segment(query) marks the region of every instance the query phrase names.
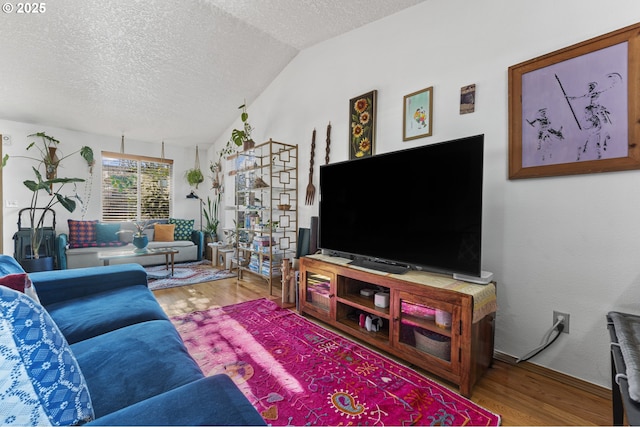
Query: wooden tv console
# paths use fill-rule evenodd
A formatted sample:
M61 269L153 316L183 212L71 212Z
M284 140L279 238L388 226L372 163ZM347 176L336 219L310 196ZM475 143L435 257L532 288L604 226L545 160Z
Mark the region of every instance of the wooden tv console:
M473 386L492 363L494 338L495 284L477 285L457 281L449 276L413 271L400 275L379 272L372 270L349 266L349 260L325 255L311 255L300 259L299 310L375 347L385 351L459 386L461 395L470 397ZM375 296L365 296L360 293L362 289L388 292L390 304L385 309L375 305ZM378 316L383 323L377 332L374 326L366 330L366 316L373 320ZM380 296L378 303L385 298Z

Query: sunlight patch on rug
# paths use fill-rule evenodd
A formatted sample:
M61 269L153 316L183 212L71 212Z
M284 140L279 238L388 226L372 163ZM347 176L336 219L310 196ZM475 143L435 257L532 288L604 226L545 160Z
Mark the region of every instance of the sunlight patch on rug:
M274 302L263 299L172 317L172 321L180 333L189 351L207 376L223 373L229 375L270 425L462 425L491 426L500 424L500 417L414 371L313 323L292 311L279 308Z
M209 281L213 281L237 276L237 275L226 270L217 269L212 267L210 262L206 261L194 262L175 264L173 277L171 274L171 266L168 270L165 265L145 267L148 277L149 289L154 290L190 285Z

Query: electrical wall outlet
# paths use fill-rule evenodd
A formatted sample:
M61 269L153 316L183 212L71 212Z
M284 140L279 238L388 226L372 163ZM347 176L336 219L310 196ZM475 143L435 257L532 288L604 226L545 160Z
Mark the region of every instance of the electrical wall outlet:
M563 319L562 323L564 324L564 328L562 332L568 334L570 329L569 330L570 322L569 324L570 316L568 313L565 313L557 311L553 311L553 325L555 325L558 321L561 316Z

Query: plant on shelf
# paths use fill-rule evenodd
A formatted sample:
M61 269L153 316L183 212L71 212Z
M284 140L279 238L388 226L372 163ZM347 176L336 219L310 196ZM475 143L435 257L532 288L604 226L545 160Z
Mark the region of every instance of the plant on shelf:
M34 149L39 152L39 157L23 156L12 156L18 158L26 158L36 162L36 166L32 166L32 170L35 176L35 180L26 180L22 182L31 193L31 198L29 206L30 242L30 255L32 260L40 259L40 249L43 243L46 212L58 203L68 211L73 212L76 208L77 202L83 203L77 192L76 184L86 180L79 178L57 178L57 171L61 161L79 152L91 170L95 162L92 149L86 146L68 155L59 156L57 148L60 141L40 131L27 137L38 139L28 145L27 150ZM67 195L61 191L68 184L73 184L73 195ZM9 156L5 155L2 161L2 167L6 166Z
M242 110L241 117L240 117L243 124L243 129L233 129L232 132L231 139L238 147L242 146L244 150L252 148L256 144L251 138L251 133L253 129L248 120L248 114L246 110L246 103L237 108Z

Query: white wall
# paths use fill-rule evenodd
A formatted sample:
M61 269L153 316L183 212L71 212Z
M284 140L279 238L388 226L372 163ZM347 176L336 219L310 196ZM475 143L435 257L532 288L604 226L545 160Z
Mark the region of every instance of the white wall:
M85 144L93 149L96 161L89 199L83 183L78 185L78 194L85 202L87 209L83 218L81 205L71 214L58 204L52 208L56 211L57 233L68 232L67 219L101 219L101 195L100 184L101 180L100 151L120 152L121 135L109 136L90 134L47 126L36 125L4 120L0 120L0 134L11 136L12 144L2 146L3 155L8 153L10 158L3 172L3 196L2 205L4 217L3 254L13 255L14 244L12 237L17 229L18 215L19 210L29 206L31 193L21 184L25 179L35 179L31 167L34 162L27 159L10 157L29 154L25 148L35 139L26 137L34 133L43 131L59 140L59 149L66 154L72 153ZM195 219L198 228L199 218L199 203L195 200L185 198L190 189L184 177L185 170L194 167L195 149L186 149L165 143L165 158L174 160L174 186L173 217ZM58 171L58 176L88 179L89 175L87 165L78 153L64 160ZM155 157L161 157L161 145L129 140L125 136L125 153ZM201 166L206 177L208 170L208 163L205 152L200 154ZM6 208L6 201L17 201L18 208ZM28 217L23 215L23 227L28 226L24 221L28 221ZM206 180L203 188L209 187Z
M640 2L633 0L613 0L605 3L598 0L542 0L535 2L494 0L430 0L398 14L301 52L267 89L248 109L257 142L270 138L300 145L300 200L304 200L312 129L318 129L316 166L323 157L326 123L332 122L331 161L345 160L348 156L348 99L377 88L378 94L376 153L387 152L480 133L485 133L484 269L494 271L498 284L499 313L497 317L496 350L519 357L535 347L551 325L553 309L571 314L571 332L531 361L605 387L609 386L608 340L604 315L610 310L640 311L640 228L636 219L640 210L639 171L508 181L507 176L508 140L508 101L507 70L510 66L640 21ZM403 95L434 85L434 131L431 137L402 143L402 107ZM459 115L460 87L473 83L477 85L476 113ZM300 225L308 228L310 216L318 214L317 204L300 208ZM384 225L385 232L397 232L398 223ZM410 216L414 203L402 207ZM218 149L226 140L225 136L215 143Z

